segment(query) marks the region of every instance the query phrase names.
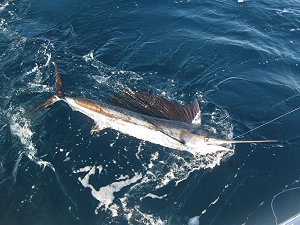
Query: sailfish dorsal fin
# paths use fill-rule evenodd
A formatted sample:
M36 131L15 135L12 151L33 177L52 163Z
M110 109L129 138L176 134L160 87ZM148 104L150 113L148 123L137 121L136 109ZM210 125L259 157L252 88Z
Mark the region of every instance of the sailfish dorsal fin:
M142 114L160 118L171 120L182 121L182 122L191 123L196 125L200 125L200 108L198 102L196 101L190 104L185 105L181 105L175 104L166 99L162 97L156 96L152 96L147 93L143 92L134 92L128 89L123 90L124 95L120 96L114 96L108 100L109 103L119 107L123 108Z

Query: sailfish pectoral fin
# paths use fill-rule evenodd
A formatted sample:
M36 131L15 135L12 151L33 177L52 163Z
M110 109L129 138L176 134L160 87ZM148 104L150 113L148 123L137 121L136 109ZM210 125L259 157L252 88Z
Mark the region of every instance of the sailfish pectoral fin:
M188 135L192 132L188 130L182 130L180 134L179 139L182 144L186 144L188 141Z
M91 135L93 135L100 132L101 131L107 128L108 127L103 124L98 123L96 124L95 124L91 130Z

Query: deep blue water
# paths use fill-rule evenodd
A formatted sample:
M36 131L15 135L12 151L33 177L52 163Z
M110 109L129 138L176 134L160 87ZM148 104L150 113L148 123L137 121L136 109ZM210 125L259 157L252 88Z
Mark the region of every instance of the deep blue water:
M72 110L65 104L60 102L34 115L28 111L54 92L53 61L59 65L66 95L104 101L124 88L146 91L178 103L188 103L196 99L201 105L203 127L226 138L234 138L300 106L299 90L300 52L300 1L220 1L173 0L157 1L95 1L89 0L57 1L7 0L1 3L0 16L0 225L67 224L195 224L216 225L251 224L266 225L279 223L300 211L300 129L299 110L243 136L246 140L263 139L279 139L279 143L232 145L233 152L198 156L144 142L108 129L93 135L89 132L94 125L92 120Z

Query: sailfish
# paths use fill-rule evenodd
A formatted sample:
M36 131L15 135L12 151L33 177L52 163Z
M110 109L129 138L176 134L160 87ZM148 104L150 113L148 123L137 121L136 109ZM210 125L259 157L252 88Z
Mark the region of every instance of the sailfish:
M193 154L203 155L219 151L233 151L227 147L228 144L241 143L275 142L275 140L225 140L209 136L209 133L201 127L201 113L199 105L196 100L190 104L182 105L175 104L168 100L162 97L149 95L148 93L139 91L133 91L129 89L125 89L122 95L113 97L106 102L96 102L86 99L65 96L58 66L55 62L55 84L56 90L53 96L48 99L37 106L31 111L36 112L53 104L59 101L63 101L75 111L77 111L92 119L96 123L91 132L99 132L107 128L115 130L138 139L176 150L188 151Z

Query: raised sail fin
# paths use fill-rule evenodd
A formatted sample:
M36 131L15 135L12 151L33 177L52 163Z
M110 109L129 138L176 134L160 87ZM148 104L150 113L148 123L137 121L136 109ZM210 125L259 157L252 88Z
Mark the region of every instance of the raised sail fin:
M179 105L175 104L164 98L156 96L152 96L144 92L134 92L128 89L124 89L124 96L116 96L108 100L109 103L119 107L123 108L142 114L160 118L171 120L175 120L193 124L200 125L200 109L199 105L196 101L190 104L186 105Z

